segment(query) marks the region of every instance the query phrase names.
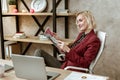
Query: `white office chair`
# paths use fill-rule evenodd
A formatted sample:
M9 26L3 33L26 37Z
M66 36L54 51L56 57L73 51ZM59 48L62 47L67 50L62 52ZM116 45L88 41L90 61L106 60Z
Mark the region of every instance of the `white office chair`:
M93 72L93 70L97 62L101 55L104 48L105 41L106 35L106 33L101 31L97 31L97 33L96 31L97 35L101 42L101 44L100 48L96 57L91 63L88 69L86 68L76 67L72 66L68 66L65 68L64 69L64 70L71 69L82 70L90 73L91 75Z

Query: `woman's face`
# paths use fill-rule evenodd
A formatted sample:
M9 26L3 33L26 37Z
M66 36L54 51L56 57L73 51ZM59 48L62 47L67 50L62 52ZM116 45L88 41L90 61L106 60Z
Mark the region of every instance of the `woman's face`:
M76 24L79 32L85 32L87 30L88 26L86 18L81 14L79 14L76 19Z

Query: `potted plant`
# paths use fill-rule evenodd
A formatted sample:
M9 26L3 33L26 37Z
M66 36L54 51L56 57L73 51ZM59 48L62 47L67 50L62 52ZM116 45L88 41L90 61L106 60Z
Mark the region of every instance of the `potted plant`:
M16 8L16 0L10 0L8 1L9 7L9 11L10 13L14 11Z

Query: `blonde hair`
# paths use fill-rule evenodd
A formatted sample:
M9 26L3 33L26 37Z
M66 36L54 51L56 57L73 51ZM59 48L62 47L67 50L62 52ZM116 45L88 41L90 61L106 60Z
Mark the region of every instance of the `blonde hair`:
M95 18L94 17L90 11L83 11L78 13L77 12L76 17L79 15L83 15L86 19L88 24L88 29L92 29L96 28Z

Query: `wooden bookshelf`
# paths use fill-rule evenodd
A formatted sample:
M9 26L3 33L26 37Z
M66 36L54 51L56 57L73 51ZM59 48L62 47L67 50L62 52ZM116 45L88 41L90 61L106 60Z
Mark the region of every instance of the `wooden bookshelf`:
M3 32L4 33L3 27L4 27L2 23L3 22L2 18L5 17L15 17L16 25L16 32L20 32L19 17L22 16L31 16L38 26L40 28L37 30L35 35L38 35L38 32L44 31L44 28L46 24L51 17L52 17L53 27L53 32L57 32L57 24L56 26L57 22L56 21L58 20L55 20L59 17L60 18L64 18L65 20L64 19L65 29L65 38L69 38L68 32L69 34L68 21L68 17L75 16L76 13L74 13L63 11L60 12L56 10L58 6L62 0L53 0L52 2L53 2L52 6L53 5L51 10L50 11L52 12L47 11L49 12L33 13L28 12L24 13L20 12L16 13L3 13L1 8L0 6L0 18L1 18L0 22L0 26L1 42L0 41L1 45L1 50L2 58L5 59L4 43L5 40L10 41L28 42L29 42L28 46L26 48L23 52L22 54L24 55L30 47L31 45L31 43L36 43L47 44L51 44L53 43L49 40L39 40L38 37L28 37L24 39L15 39L11 37L13 36L4 36ZM29 7L27 6L27 2L26 2L23 0L19 1L22 2L25 7L27 11L29 11ZM36 18L38 17L42 17L40 16L44 16L47 18L43 19L42 19L43 21L41 25L38 19ZM63 41L67 44L71 43L74 40L67 39L63 39ZM66 0L64 2L65 4L65 8L63 9L68 10L68 2L70 1ZM56 58L56 50L57 49L53 48L54 50L53 49L53 54ZM18 8L19 11L19 5L18 5L19 3L16 4L16 5ZM18 0L16 1L19 2ZM1 3L0 5L1 6Z

